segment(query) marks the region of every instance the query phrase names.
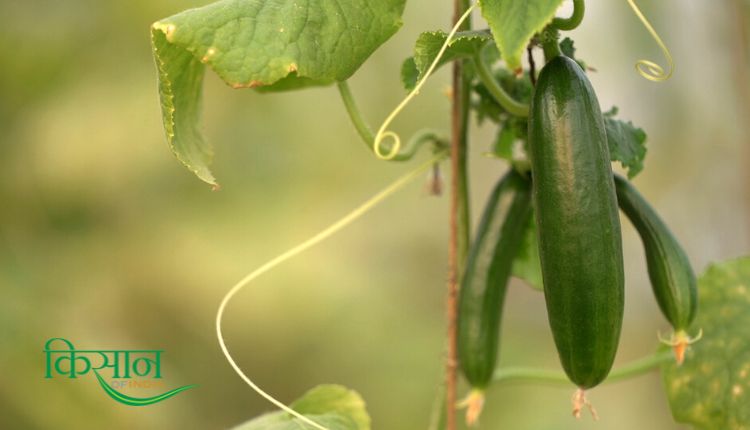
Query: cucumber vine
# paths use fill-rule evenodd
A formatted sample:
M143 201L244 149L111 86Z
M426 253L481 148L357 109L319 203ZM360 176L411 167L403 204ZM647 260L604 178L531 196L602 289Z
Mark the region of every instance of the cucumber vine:
M207 6L186 11L154 23L151 30L153 52L157 66L162 113L168 144L178 159L204 182L219 187L209 167L213 151L199 131L202 79L207 66L230 86L266 93L335 85L354 128L367 147L379 160L407 162L419 156L426 145L432 152L428 159L329 227L256 269L232 287L220 303L216 317L216 332L221 350L237 374L257 393L282 410L242 424L244 430L310 428L325 430L370 430L370 419L358 394L337 386L320 386L288 406L257 386L232 357L222 334L222 320L230 300L253 280L345 228L415 178L451 157L451 234L448 268L448 334L445 383L436 397L442 413L430 428L455 430L457 406L466 406L468 424L478 423L489 385L515 380L574 384L573 414L578 417L585 406L597 417L583 390L662 368L669 387L684 359L687 367L700 357L685 352L702 334L700 323L716 328L725 322L701 318L696 279L686 253L660 217L629 181L643 169L646 134L639 127L616 118L616 106L603 113L586 75L590 69L577 54L572 38L560 36L585 22L585 0L574 0L571 16L556 16L564 0L454 0L454 24L449 32L424 31L415 42L414 55L404 61L400 74L407 95L375 130L361 114L348 81L374 51L399 29L406 0L310 0L304 4L294 0L221 0ZM650 278L661 310L673 327L673 353L665 349L611 371L622 322L624 284L618 204L638 230L644 244ZM500 320L509 277L516 276L544 294L550 324L564 371L518 367L496 367ZM442 131L424 128L406 141L388 127L418 94L435 69L453 64L452 112L450 138ZM470 238L468 151L475 149L469 142L468 126L472 113L478 122L494 123L497 137L482 151L511 165L489 200L475 237ZM671 78L675 65L668 48L633 0L626 0L667 58L667 69L650 60L637 60L636 71L644 78L658 83ZM671 402L674 416L697 425L704 425L683 410L685 400ZM473 388L463 401L457 402L457 369ZM478 8L489 28L471 29L470 16ZM620 162L629 179L613 175L611 162ZM670 386L670 400L683 398L679 387ZM533 54L541 50L546 62L537 68Z

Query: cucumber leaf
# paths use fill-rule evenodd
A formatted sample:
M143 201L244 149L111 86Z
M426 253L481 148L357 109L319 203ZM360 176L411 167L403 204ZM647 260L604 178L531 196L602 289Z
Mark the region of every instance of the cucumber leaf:
M414 57L408 57L403 63L401 69L401 79L402 83L407 91L411 91L416 85L419 79L420 72L417 67Z
M576 49L574 41L570 38L566 36L559 44L562 53L566 56L572 59L576 59L575 55Z
M208 167L212 152L199 130L202 81L205 65L209 67L225 82L233 88L261 88L265 91L280 91L330 84L348 79L376 49L396 32L400 26L405 0L350 0L343 2L336 0L223 0L200 8L191 9L154 23L151 30L153 53L157 67L163 120L169 145L179 160L202 180L216 186L216 181Z
M698 313L690 334L694 335L702 328L704 337L691 347L682 366L671 363L663 367L663 379L673 416L678 422L690 424L699 429L750 429L750 256L738 259L711 265L699 280L699 304Z
M364 401L358 393L338 385L321 385L312 389L290 405L291 408L308 418L332 430L371 430L370 418L366 410ZM266 414L235 427L233 430L296 430L309 428L309 425L283 411Z
M333 412L351 419L356 425L355 429L360 430L370 430L371 421L366 409L365 402L357 392L338 385L321 385L310 390L302 397L291 404L292 409L304 414L320 414Z
M482 14L489 24L500 52L510 70L516 70L521 68L521 59L524 51L533 36L547 25L554 17L563 0L484 0L480 3Z
M566 56L570 58L575 60L584 71L586 71L589 69L586 63L582 60L576 57L575 52L576 54L576 48L574 42L571 38L567 37L560 42L560 48L562 53Z
M513 155L513 145L518 139L516 132L512 127L504 126L499 129L492 152L495 157L509 161L512 161Z
M634 177L643 169L643 165L647 150L645 144L647 137L646 133L642 129L635 126L630 122L626 122L613 118L617 113L618 109L614 107L608 112L604 113L604 122L609 146L611 161L619 161L623 167L627 170L627 174L630 179Z
M406 90L412 90L423 77L427 70L434 61L445 42L447 34L441 31L422 32L415 43L414 56L406 60L402 67L402 81ZM457 59L470 58L478 54L485 42L492 40L492 35L486 31L467 31L456 33L438 64L436 69Z

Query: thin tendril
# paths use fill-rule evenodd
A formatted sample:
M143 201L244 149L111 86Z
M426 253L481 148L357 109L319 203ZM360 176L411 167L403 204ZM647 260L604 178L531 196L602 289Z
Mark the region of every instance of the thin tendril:
M674 69L674 62L669 50L661 38L636 4L634 0L627 0L630 6L659 46L663 53L668 63L669 71L665 72L664 68L658 64L652 61L643 59L637 61L635 66L638 73L646 79L656 82L660 82L668 80L673 75Z
M456 23L448 35L443 45L429 68L425 74L415 87L394 110L390 113L384 121L376 134L373 147L375 154L379 159L386 160L390 160L397 156L401 147L401 137L396 133L387 129L391 123L419 92L426 81L434 71L461 25L467 19L478 4L478 2L468 8ZM383 141L388 138L392 138L392 145L386 154L382 152Z
M423 164L400 178L340 219L325 229L308 239L269 261L250 273L231 288L221 301L216 316L216 331L221 350L231 366L240 377L255 391L261 396L282 410L297 418L303 422L319 430L329 430L324 426L295 411L263 390L257 385L242 371L229 352L222 333L222 318L226 307L230 300L244 287L263 274L328 238L353 222L410 182L421 175L446 156L446 151L441 151Z

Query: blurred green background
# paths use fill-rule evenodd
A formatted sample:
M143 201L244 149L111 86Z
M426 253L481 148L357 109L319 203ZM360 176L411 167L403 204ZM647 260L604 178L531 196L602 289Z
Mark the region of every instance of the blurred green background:
M106 2L90 0L3 0L0 11L0 260L0 429L224 429L273 408L236 377L218 349L213 326L217 303L234 282L265 261L326 226L410 167L377 161L358 140L333 87L276 95L231 90L209 72L205 87L204 132L217 149L214 170L223 188L214 193L173 159L163 136L148 32L150 22L206 2L197 0ZM426 428L442 368L447 247L447 198L427 197L423 183L415 183L331 240L252 284L229 305L225 321L226 340L237 361L260 385L287 402L318 383L335 382L357 389L367 401L375 429L409 430ZM740 255L750 250L749 95L747 36L750 2L739 0L705 2L644 0L642 6L673 52L677 67L673 80L660 85L641 79L632 66L640 57L662 61L659 50L624 2L589 2L586 22L573 33L581 57L598 70L590 75L604 109L613 105L649 133L647 168L635 182L679 236L699 273L711 261ZM589 394L603 419L598 423L570 418L571 388L510 384L491 389L482 422L485 429L675 429L656 373L626 382L600 387ZM108 399L93 378L44 380L44 342L51 337L66 337L79 348L164 348L163 372L168 388L191 383L201 386L151 407L133 408ZM420 31L448 27L450 2L408 1L402 31L381 48L350 82L370 123L376 126L404 94L398 79L400 65ZM507 304L500 363L559 368L545 318L543 296L514 281ZM628 223L623 224L627 276L626 317L618 364L646 355L657 346L656 333L669 331L651 296L640 243ZM447 68L436 75L394 126L405 135L421 127L447 127L448 109L444 93L450 79ZM471 155L473 216L477 217L487 192L506 166L481 156L490 146L494 130L477 127Z

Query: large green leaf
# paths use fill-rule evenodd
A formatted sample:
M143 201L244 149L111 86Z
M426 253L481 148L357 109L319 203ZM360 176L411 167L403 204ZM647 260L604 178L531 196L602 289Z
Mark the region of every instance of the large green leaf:
M434 61L445 42L447 34L441 31L423 32L416 41L414 51L414 57L406 60L402 68L402 80L407 91L413 89L418 81L422 79L427 70ZM492 35L486 31L467 31L456 33L438 64L437 68L458 59L475 57L486 42L492 39Z
M564 0L483 0L480 4L484 18L488 21L500 52L511 70L515 70L521 68L521 58L526 47L534 34L543 29L554 17L556 11Z
M262 88L266 91L297 89L313 85L326 85L349 78L376 49L398 30L405 0L223 0L201 8L189 10L154 23L152 27L153 51L158 70L163 119L169 144L179 160L205 182L217 185L208 168L211 158L211 150L199 132L200 105L204 65L208 65L232 88Z
M310 390L299 399L290 405L292 409L310 419L332 430L370 430L370 418L366 410L364 401L358 393L338 385L321 385ZM263 415L234 428L234 430L297 430L310 428L299 419L281 411Z
M691 424L697 428L709 430L724 429L750 429L750 256L730 261L712 265L699 280L699 310L692 328L693 335L702 328L704 335L703 339L693 345L682 366L671 364L664 366L664 381L673 415L677 421Z

